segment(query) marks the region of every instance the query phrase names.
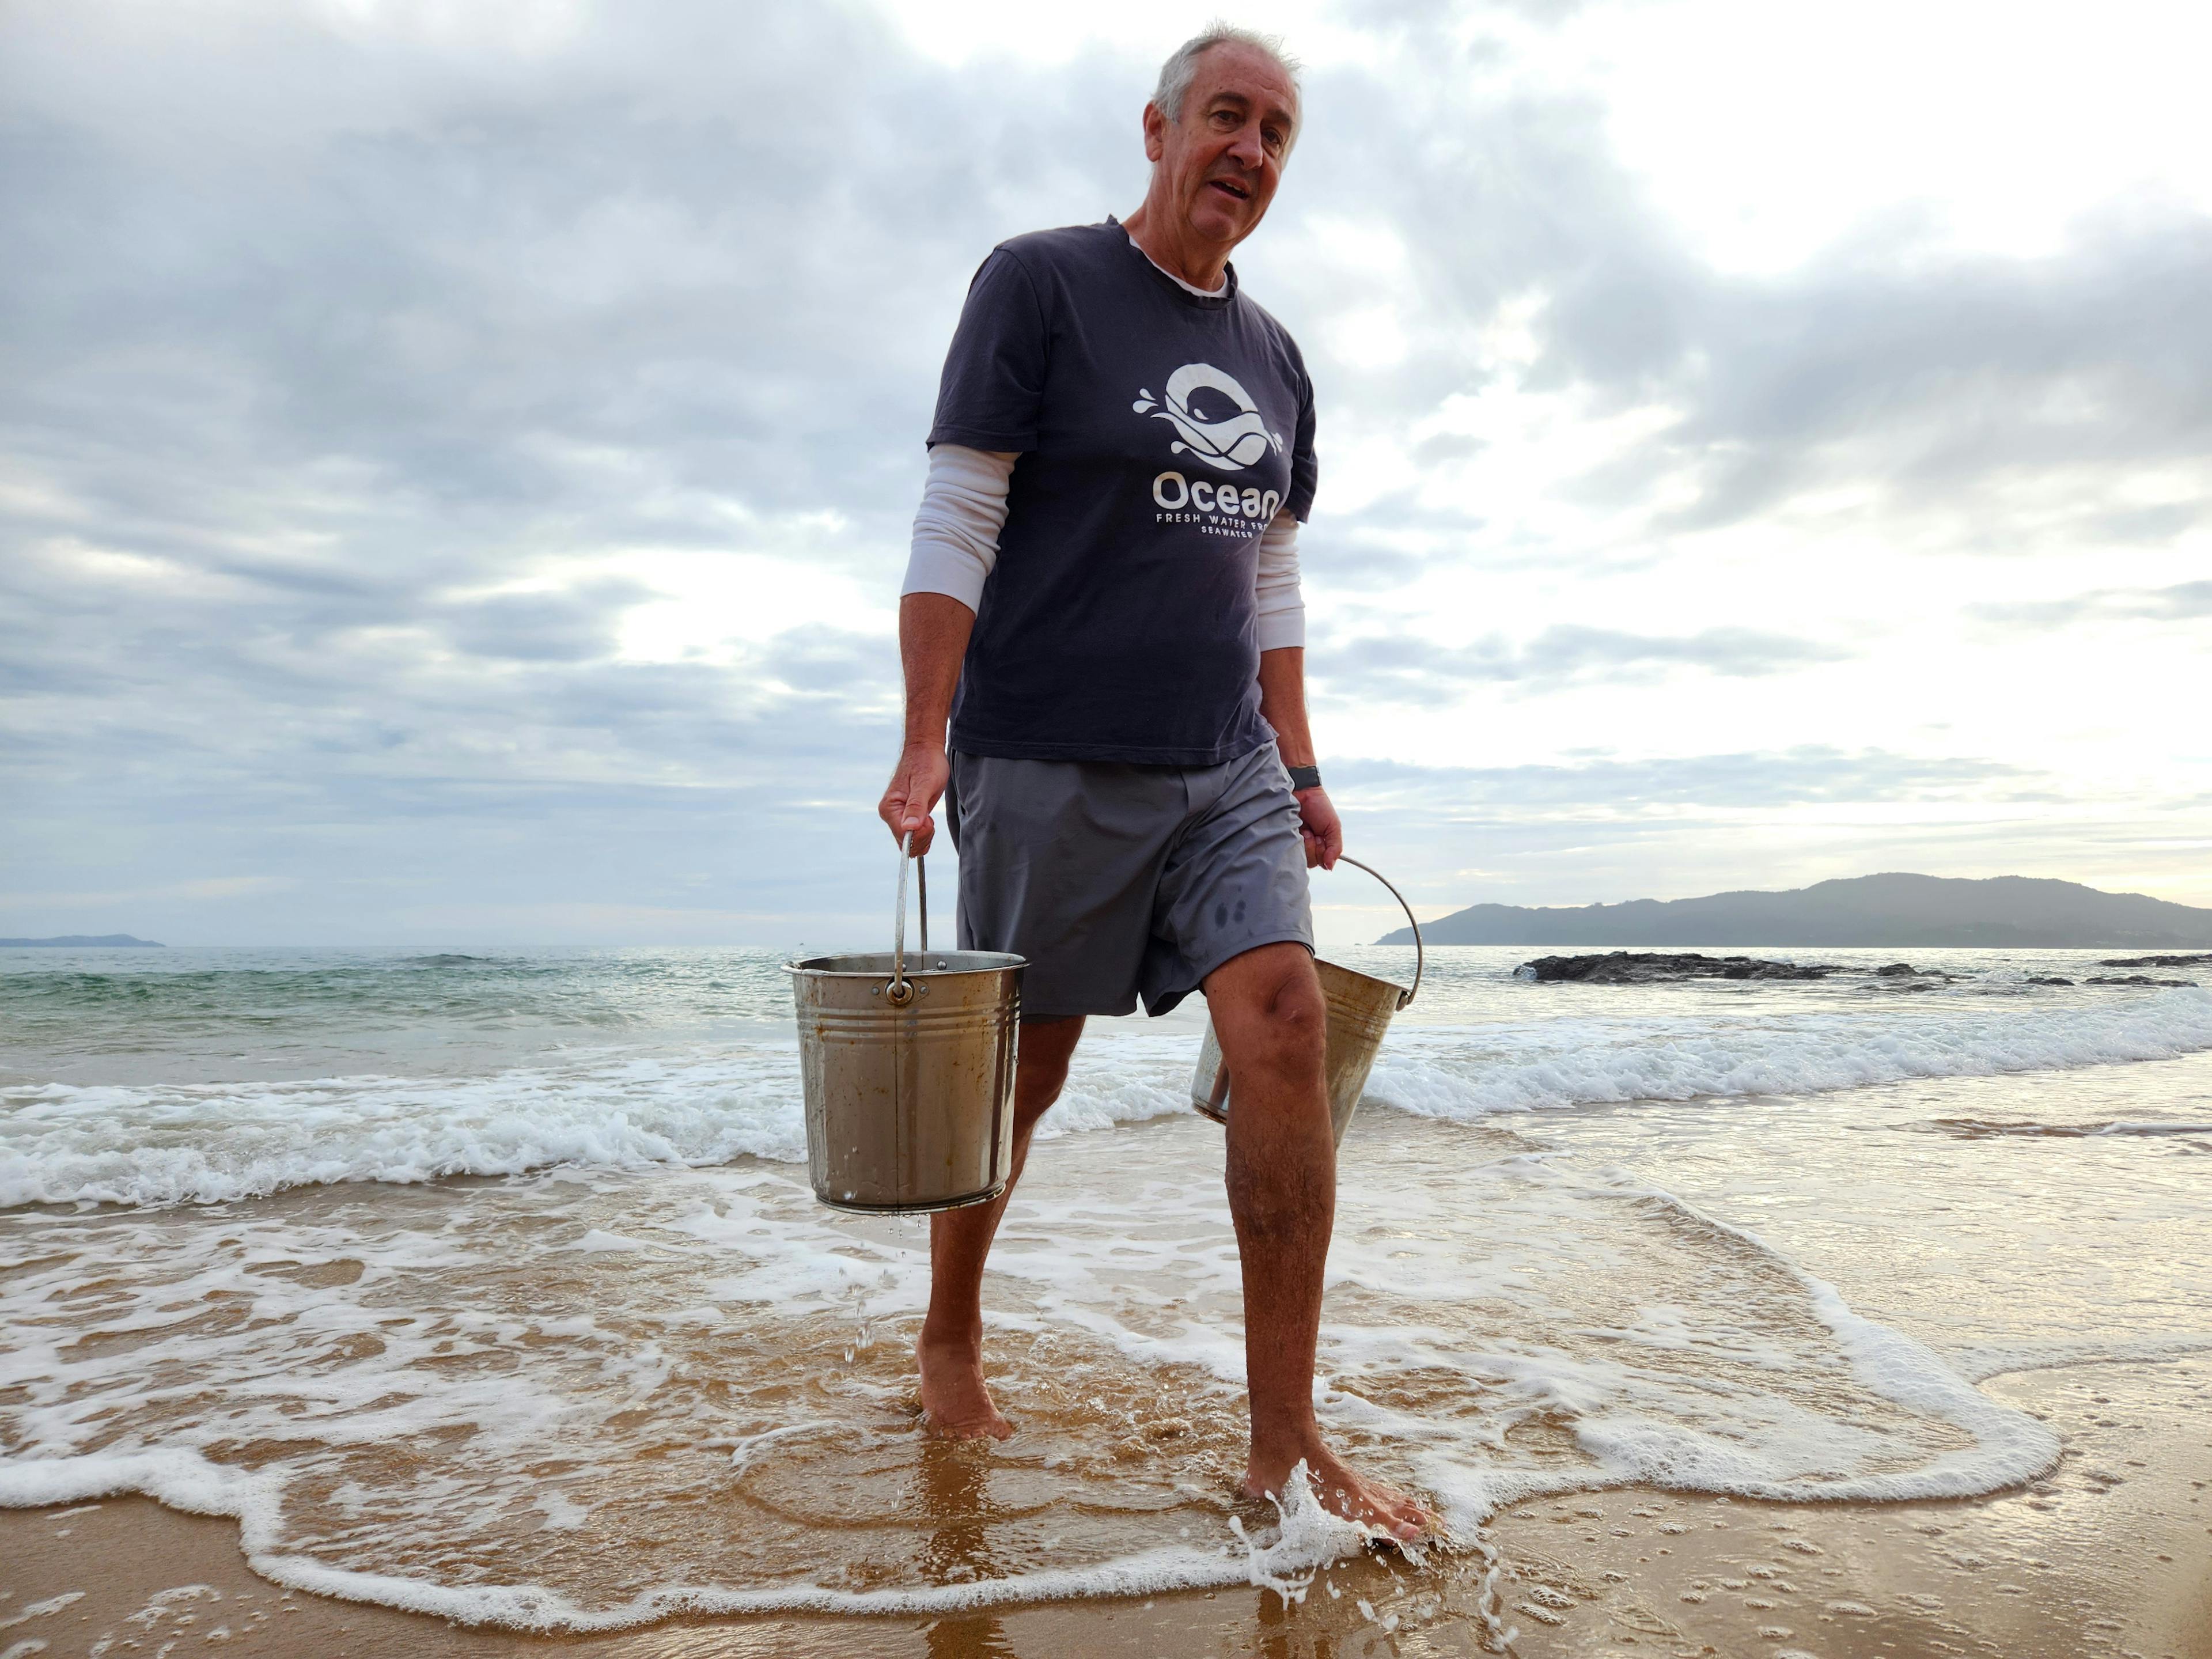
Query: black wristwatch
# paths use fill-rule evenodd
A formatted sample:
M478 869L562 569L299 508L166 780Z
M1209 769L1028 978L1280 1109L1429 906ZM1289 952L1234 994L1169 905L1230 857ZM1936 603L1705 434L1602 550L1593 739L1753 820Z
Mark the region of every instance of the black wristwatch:
M1288 766L1287 772L1295 793L1322 787L1321 775L1316 766Z

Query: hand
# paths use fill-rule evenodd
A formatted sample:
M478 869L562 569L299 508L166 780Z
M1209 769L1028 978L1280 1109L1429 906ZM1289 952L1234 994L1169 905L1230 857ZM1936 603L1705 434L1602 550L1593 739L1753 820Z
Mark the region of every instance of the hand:
M949 781L951 764L943 747L909 746L903 750L892 777L878 805L878 815L890 828L895 842L902 842L910 831L913 836L912 853L918 856L926 853L933 842L935 826L931 813Z
M1324 789L1316 787L1297 793L1307 866L1332 869L1343 851L1343 831L1341 823Z

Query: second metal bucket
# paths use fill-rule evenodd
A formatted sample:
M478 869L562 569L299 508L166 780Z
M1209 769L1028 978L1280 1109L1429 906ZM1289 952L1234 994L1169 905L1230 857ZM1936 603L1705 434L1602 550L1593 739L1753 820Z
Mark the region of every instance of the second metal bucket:
M1327 1005L1324 1069L1334 1139L1340 1146L1362 1096L1392 1015L1414 1000L1425 961L1418 921L1395 887L1370 866L1340 855L1339 860L1373 875L1397 898L1412 924L1417 955L1413 985L1410 989L1316 957L1315 965ZM1232 1097L1231 1079L1210 1016L1190 1090L1191 1104L1200 1113L1225 1125Z
M921 949L910 957L904 948L906 853L902 849L893 951L822 957L789 963L797 1015L811 1178L817 1199L833 1207L857 1212L899 1213L949 1209L993 1200L1005 1189L1011 1170L1022 957L1001 953L928 950L925 872L920 858L914 860L921 892Z

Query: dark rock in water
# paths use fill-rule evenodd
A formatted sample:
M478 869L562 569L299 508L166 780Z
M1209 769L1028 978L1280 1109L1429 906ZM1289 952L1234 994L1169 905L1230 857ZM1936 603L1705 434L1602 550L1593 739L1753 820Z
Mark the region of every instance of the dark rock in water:
M1911 984L1898 984L1898 991L1933 991L1938 980L1944 984L1951 984L1952 976L1939 969L1916 969L1911 963L1893 963L1884 969L1874 969L1874 978L1880 980L1911 980Z
M1820 980L1839 969L1829 965L1780 963L1740 957L1717 958L1697 953L1637 953L1616 951L1608 954L1576 957L1548 957L1522 964L1518 975L1544 983L1637 984L1707 978L1734 980Z
M1910 992L1931 990L1952 982L1954 976L1941 970L1917 969L1906 963L1895 963L1874 970L1876 977L1890 981L1890 988Z
M2197 982L2175 979L2155 979L2140 974L2120 976L2093 976L2085 982L2090 985L2131 985L2173 988L2194 988Z
M2030 975L2024 982L2033 985L2070 987L2075 982L2064 977L2047 975Z
M2193 965L2212 965L2212 955L2155 955L2130 958L2102 960L2098 965L2107 968L2172 967Z

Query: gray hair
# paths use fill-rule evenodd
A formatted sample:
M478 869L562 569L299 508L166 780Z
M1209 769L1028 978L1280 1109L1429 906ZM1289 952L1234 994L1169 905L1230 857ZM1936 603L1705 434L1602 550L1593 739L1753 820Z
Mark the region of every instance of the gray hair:
M1281 37L1218 21L1182 45L1164 64L1151 101L1171 122L1179 122L1200 59L1212 48L1231 44L1249 46L1267 57L1282 70L1302 103L1299 74L1302 65L1285 51ZM1294 144L1303 111L1294 111L1291 143Z

